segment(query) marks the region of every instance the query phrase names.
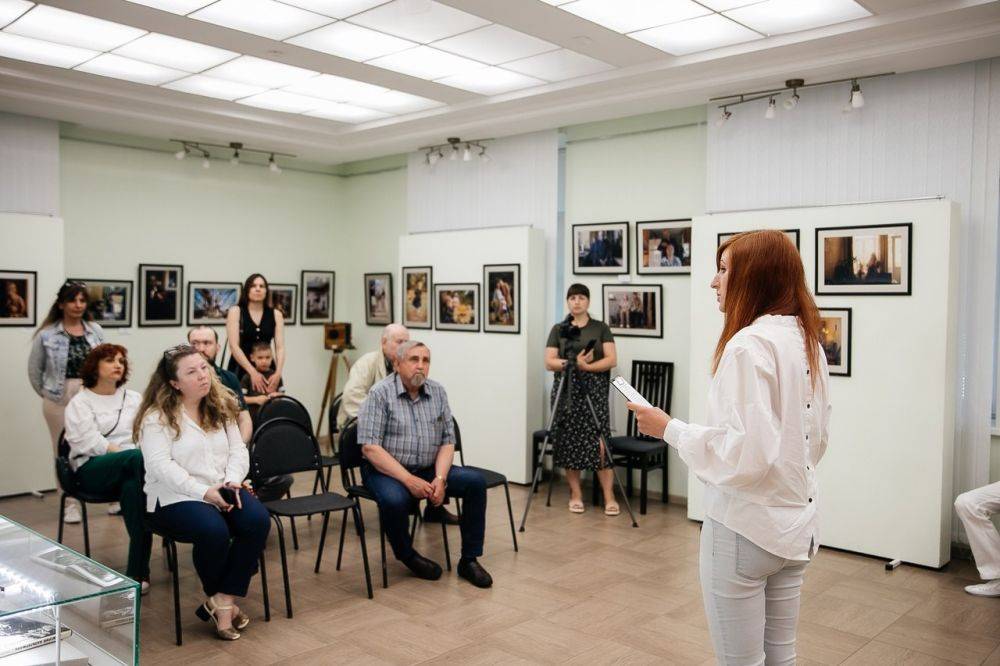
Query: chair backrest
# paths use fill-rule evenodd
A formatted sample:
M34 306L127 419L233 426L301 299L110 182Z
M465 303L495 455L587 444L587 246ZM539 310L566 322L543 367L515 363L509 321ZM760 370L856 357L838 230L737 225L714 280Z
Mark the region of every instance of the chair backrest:
M70 448L65 438L65 431L62 431L59 436L57 447L58 454L55 460L55 469L58 482L61 489L68 494L73 494L77 488L77 483L75 475L69 462Z
M287 418L298 422L310 432L313 430L310 416L304 405L296 399L287 395L279 395L269 400L261 406L257 414L256 423L258 427L273 419L280 418Z
M287 474L320 470L322 465L319 445L311 431L294 419L283 417L271 419L261 425L254 434L249 446L250 468L250 475L255 485L260 485L264 479ZM321 474L324 492L327 490L325 479Z
M328 413L328 426L331 437L338 432L337 422L339 411L342 401L343 393L338 393L333 399L330 405Z
M363 463L363 457L358 439L357 421L352 418L345 426L340 435L339 462L343 487L348 488L353 485L357 485L355 470Z
M455 436L455 450L459 456L460 463L463 467L465 465L464 456L461 439L461 433L457 419L453 418L453 424Z
M632 364L631 379L631 385L653 405L669 413L671 408L673 377L674 364L671 362L633 360ZM628 436L646 439L651 439L639 433L635 421L634 412L628 411L627 432Z

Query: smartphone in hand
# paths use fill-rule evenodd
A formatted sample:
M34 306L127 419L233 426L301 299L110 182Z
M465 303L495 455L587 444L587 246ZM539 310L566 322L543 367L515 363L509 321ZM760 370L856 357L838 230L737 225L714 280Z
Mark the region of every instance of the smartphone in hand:
M219 493L222 498L226 502L231 505L236 506L237 502L236 497L236 491L232 488L225 486L219 487Z

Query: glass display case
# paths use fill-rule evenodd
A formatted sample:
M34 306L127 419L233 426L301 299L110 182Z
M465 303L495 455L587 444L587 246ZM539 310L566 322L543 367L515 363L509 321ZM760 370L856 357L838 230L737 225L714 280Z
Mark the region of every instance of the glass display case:
M0 666L40 666L60 664L66 666L138 664L138 615L139 583L0 515Z

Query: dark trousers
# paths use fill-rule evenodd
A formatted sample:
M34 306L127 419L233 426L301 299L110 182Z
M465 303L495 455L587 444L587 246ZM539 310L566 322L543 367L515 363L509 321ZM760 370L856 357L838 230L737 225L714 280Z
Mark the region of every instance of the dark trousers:
M143 457L138 449L131 449L92 457L78 469L75 476L81 490L107 497L117 497L121 507L121 514L130 539L126 575L135 580L149 580L149 565L152 537L145 528L143 520L145 512L146 497L143 491L144 475Z
M403 561L407 560L415 553L409 533L409 515L416 500L401 482L376 470L367 462L362 465L362 475L364 484L375 496L380 509L382 525L396 558ZM482 555L485 532L485 516L487 500L485 480L479 472L459 466L450 469L447 479L446 496L462 499L462 516L460 528L462 539L462 558L475 558ZM432 466L410 472L429 482L435 478L435 470Z
M246 595L251 577L257 572L259 556L264 548L270 527L270 518L267 509L252 495L244 490L240 490L242 509L234 508L225 514L209 503L197 501L184 501L164 506L158 504L150 520L157 528L179 542L193 543L193 561L206 595L210 596L219 593L242 597Z

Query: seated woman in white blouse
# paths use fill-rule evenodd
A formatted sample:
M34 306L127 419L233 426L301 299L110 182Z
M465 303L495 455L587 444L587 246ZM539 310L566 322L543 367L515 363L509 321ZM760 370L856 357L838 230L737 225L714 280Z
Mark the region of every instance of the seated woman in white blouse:
M147 507L152 525L179 541L192 543L194 564L208 599L196 611L201 620L213 619L217 638L235 641L251 620L234 605L235 598L245 596L270 530L269 513L243 483L250 465L248 454L237 425L238 406L234 395L221 384L209 363L190 345L181 345L165 351L151 378L137 416L136 437L145 458Z
M830 413L827 363L819 342L819 312L806 284L799 252L781 231L754 231L736 235L717 249L717 274L712 281L725 322L716 350L705 425L688 424L657 409L630 404L642 433L664 438L705 485L706 519L702 529L700 573L703 599L718 662L728 664L794 664L800 590L806 566L818 547L816 466L826 451Z
M70 449L69 460L80 488L88 493L118 498L121 512L130 540L126 575L140 582L143 595L149 590L149 563L152 540L143 523L145 508L143 457L133 444L133 425L141 399L139 393L124 388L130 374L126 348L122 346L104 343L92 349L83 362L80 372L83 388L70 400L65 412L65 439Z

